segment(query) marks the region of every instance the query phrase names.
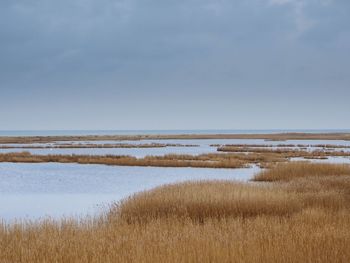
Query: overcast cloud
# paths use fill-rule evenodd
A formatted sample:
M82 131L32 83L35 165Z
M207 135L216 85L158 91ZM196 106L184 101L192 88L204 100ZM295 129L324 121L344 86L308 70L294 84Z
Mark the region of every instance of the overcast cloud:
M349 116L350 110L350 0L340 0L148 0L1 0L0 5L0 129L210 129L329 128L350 128Z

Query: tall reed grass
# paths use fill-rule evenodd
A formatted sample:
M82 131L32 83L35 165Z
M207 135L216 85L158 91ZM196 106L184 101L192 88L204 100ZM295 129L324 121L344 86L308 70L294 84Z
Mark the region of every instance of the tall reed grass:
M273 169L264 171L255 176L254 181L274 181L293 180L300 177L312 177L316 176L320 177L325 176L341 176L346 175L350 176L350 165L346 164L321 164L305 162L295 162L291 163L287 163L279 164Z
M163 186L147 192L139 193L115 205L104 216L93 218L19 223L9 225L0 223L0 262L92 262L253 262L350 262L350 176L348 169L334 165L309 165L298 163L293 163L271 169L276 181L272 183L241 184L227 181L197 182ZM296 171L288 174L288 181L282 179L293 167Z
M50 162L67 163L90 164L99 164L125 166L141 166L164 167L186 167L209 168L241 168L246 167L247 162L240 160L237 158L221 158L218 154L215 158L214 154L210 159L206 154L197 156L189 155L180 155L172 154L161 156L147 156L143 158L138 158L131 156L104 155L106 156L91 155L34 155L28 152L22 152L20 153L12 153L0 154L0 162L29 163L37 163Z

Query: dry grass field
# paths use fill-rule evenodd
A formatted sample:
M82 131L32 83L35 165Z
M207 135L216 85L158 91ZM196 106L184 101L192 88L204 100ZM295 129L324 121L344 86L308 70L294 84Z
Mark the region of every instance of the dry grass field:
M163 186L150 191L137 194L111 207L110 211L100 217L59 221L25 222L10 225L0 224L0 262L174 262L346 262L350 262L350 168L347 166L299 163L279 165L256 176L254 180L270 182L242 184L227 181L197 182Z
M45 143L59 141L96 141L113 140L117 141L130 140L152 140L175 139L263 139L269 141L301 140L350 140L350 133L277 133L275 134L195 134L155 135L97 135L75 136L23 136L25 137L4 136L0 137L0 143Z
M0 145L0 149L73 149L79 149L83 148L84 149L107 148L154 148L175 147L197 147L200 145L184 144L162 144L158 143L138 144L128 144L124 143L112 144L97 144L87 143L83 144L77 143L67 143L67 144L45 145L22 145L18 146L14 145Z
M131 156L122 156L106 155L102 156L94 155L34 155L27 152L22 152L20 153L14 153L0 154L0 162L29 163L44 163L49 162L68 163L91 164L99 164L123 166L141 166L164 167L186 167L209 168L241 168L246 167L247 162L234 157L230 158L223 158L218 154L210 156L204 154L196 156L190 155L179 155L171 154L163 156L147 156L143 158L138 158Z
M333 150L331 151L326 148L319 149L315 148L311 151L305 151L306 147L295 148L279 147L275 148L267 147L253 147L249 145L243 146L222 146L217 148L217 151L221 152L236 153L274 153L283 155L284 154L286 155L297 156L297 155L309 157L310 156L350 156L350 152L341 151L337 151Z
M295 162L297 163L278 164L274 169L262 171L262 172L255 176L254 181L285 181L294 180L298 178L303 178L307 177L309 181L315 177L331 176L350 175L350 166L346 164L320 164L304 162Z

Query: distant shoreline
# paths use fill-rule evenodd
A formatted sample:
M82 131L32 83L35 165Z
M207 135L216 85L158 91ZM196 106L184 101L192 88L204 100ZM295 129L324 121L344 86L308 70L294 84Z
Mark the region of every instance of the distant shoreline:
M214 134L267 134L292 133L313 133L317 134L324 133L350 133L350 129L189 129L185 130L179 129L174 130L169 129L165 130L0 130L0 137L17 137L40 136L90 136L94 135L99 136L116 135L120 136L125 135L125 136L148 135L174 135L189 134L193 135Z
M350 140L350 133L340 133L336 132L326 133L292 133L277 133L237 134L154 134L132 135L91 135L69 136L0 136L0 143L4 144L9 143L45 143L59 141L103 141L107 140L118 141L125 141L154 140L170 140L168 139L177 140L204 139L262 139L268 141L304 140Z

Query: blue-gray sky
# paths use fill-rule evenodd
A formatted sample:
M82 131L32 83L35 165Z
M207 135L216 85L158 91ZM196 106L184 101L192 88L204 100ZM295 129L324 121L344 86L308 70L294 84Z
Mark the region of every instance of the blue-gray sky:
M350 1L346 0L59 0L0 0L0 129L223 129L322 129L350 128Z

